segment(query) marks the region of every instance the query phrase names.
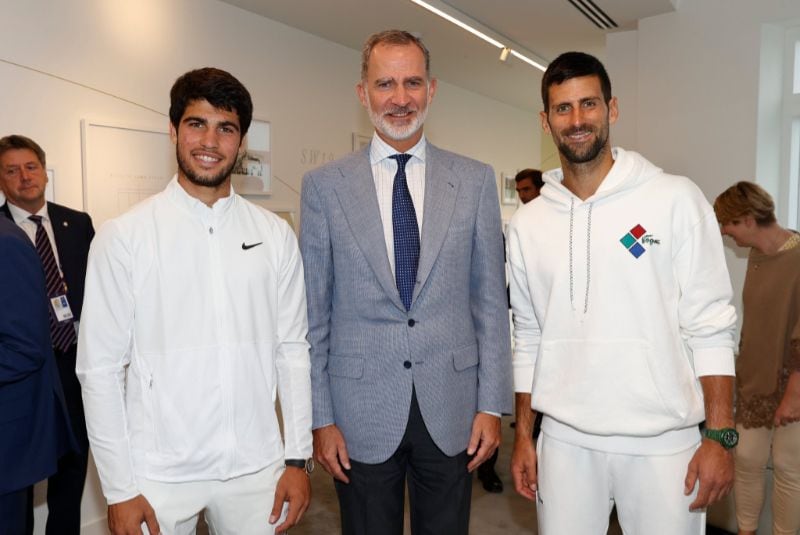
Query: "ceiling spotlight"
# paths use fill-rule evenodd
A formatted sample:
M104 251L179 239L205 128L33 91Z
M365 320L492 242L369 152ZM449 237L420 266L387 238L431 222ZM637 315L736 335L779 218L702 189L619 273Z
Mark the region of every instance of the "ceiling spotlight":
M512 48L513 43L505 44L491 35L507 40L492 30L473 20L447 4L441 0L410 0L410 1L431 12L443 18L496 47L501 49L500 60L505 62L510 54L532 66L544 72L546 69L546 61L536 58L538 62ZM468 24L461 19L469 19L472 25ZM477 25L480 29L476 28Z

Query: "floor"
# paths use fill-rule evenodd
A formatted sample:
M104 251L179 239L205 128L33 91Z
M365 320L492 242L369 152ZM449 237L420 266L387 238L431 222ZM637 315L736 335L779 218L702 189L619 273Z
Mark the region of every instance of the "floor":
M537 535L535 506L514 492L509 470L510 462L510 445L513 440L513 431L510 427L511 418L503 418L503 444L496 467L499 476L504 483L505 489L502 494L493 494L485 492L478 480L474 478L470 533L484 535ZM317 469L312 475L313 500L310 507L299 525L291 529L291 535L325 535L339 533L339 518L338 505L331 477L321 469ZM607 535L622 535L622 531L613 516ZM708 527L707 535L727 535L727 532ZM405 534L410 533L407 516ZM205 529L198 529L198 534L206 534Z

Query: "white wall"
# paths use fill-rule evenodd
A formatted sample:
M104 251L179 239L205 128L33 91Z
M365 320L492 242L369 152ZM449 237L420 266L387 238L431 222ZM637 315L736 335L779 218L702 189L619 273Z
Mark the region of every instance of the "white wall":
M2 0L4 30L0 34L0 111L3 135L16 132L35 138L48 154L48 167L55 168L55 201L81 210L82 198L80 147L80 119L88 118L122 126L167 127L168 91L176 77L191 68L213 65L229 71L241 80L254 96L255 116L272 122L273 196L256 200L270 209L298 211L302 173L351 150L351 133L371 134L372 128L353 91L360 69L358 52L213 0L68 0L56 2L44 0ZM535 115L441 82L425 129L432 143L493 164L497 173L539 165L539 129ZM91 475L84 498L84 533L104 533L104 507L96 479ZM43 533L44 506L40 488L37 494L37 533ZM512 207L504 207L504 217L511 217Z

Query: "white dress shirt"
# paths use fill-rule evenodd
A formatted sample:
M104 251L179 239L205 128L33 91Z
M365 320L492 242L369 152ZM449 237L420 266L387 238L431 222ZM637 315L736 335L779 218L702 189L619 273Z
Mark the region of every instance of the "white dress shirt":
M37 224L28 218L32 215L38 215L42 217L42 223L48 237L60 271L63 278L63 272L60 265L60 260L51 222L47 209L47 203L44 204L40 210L33 214L7 201L6 201L10 212L14 221L26 234L35 246L36 242L35 235L36 237Z
M311 400L305 290L302 263L294 233L282 219L232 193L210 207L189 196L174 178L164 191L140 203L124 215L103 224L91 245L76 370L82 384L89 438L106 498L111 505L139 495L137 478L166 482L225 480L257 472L282 458L309 458L311 451ZM284 428L283 441L276 416L275 395L280 397Z
M392 211L392 196L394 179L398 166L397 160L390 158L399 152L390 146L375 133L370 146L370 161L373 175L389 261L393 274L395 265ZM406 180L415 210L419 233L421 240L425 189L425 173L426 139L424 134L419 141L405 153L411 156L405 166Z

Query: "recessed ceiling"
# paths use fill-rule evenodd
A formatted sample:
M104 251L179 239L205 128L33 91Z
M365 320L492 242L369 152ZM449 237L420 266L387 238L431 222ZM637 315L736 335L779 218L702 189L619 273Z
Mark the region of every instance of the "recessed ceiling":
M406 29L422 37L431 52L431 68L434 75L446 82L526 110L540 110L539 86L542 72L512 57L505 62L499 62L499 50L476 37L407 0L221 0L227 3L359 51L365 38L374 32L391 28ZM506 0L502 2L488 2L484 0L447 0L448 5L546 61L551 60L564 51L581 50L604 58L606 32L615 30L600 29L576 7L593 6L601 10L617 24L619 30L635 28L639 19L676 10L672 0Z

